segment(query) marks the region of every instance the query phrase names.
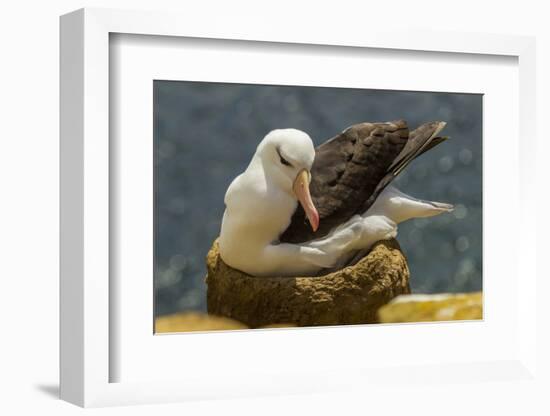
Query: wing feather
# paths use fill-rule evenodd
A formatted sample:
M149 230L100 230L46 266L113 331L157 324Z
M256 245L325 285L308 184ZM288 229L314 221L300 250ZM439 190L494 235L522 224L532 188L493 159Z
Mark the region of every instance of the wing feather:
M389 168L405 147L409 138L409 131L405 120L383 123L362 123L354 125L316 148L315 160L311 170L312 178L310 189L313 201L319 211L320 219L320 226L317 232L313 232L308 223L303 209L299 206L292 218L291 223L280 238L280 242L298 243L325 236L335 227L346 221L354 215L362 212L365 203L376 190Z
M345 222L354 215L364 213L374 202L378 196L412 160L447 139L437 136L447 123L438 121L426 123L409 133L407 123L403 120L384 123L362 123L354 125L316 148L316 157L311 171L312 179L310 186L311 196L320 214L320 226L317 232L312 232L302 207L298 206L289 226L280 237L280 242L299 243L325 236L335 227Z

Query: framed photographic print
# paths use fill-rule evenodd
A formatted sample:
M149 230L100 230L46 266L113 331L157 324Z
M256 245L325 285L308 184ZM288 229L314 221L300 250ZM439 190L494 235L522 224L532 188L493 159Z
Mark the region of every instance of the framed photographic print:
M361 324L379 322L378 310L391 299L406 293L438 293L431 297L404 296L381 311L387 323L398 308L407 308L406 320L481 319L482 255L482 94L421 92L362 89L156 80L153 85L154 102L155 202L155 332L197 331L251 327ZM301 170L312 178L303 195L285 213L285 186L293 199L290 187ZM292 148L302 135L307 145L313 141L305 131L314 138L336 136L316 149L313 166L305 168L309 149ZM404 194L397 186L421 195L456 201L456 205L424 200ZM449 135L455 138L404 169L423 150L444 142ZM355 243L352 227L364 226L370 241ZM409 119L383 123L364 123L366 113L375 120L387 120L400 113ZM397 232L397 221L404 258L398 246L383 238L385 234ZM421 122L431 115L449 120ZM264 159L258 169L249 158ZM266 191L258 191L266 177L269 185ZM295 257L290 250L298 247L304 251ZM320 215L315 232L311 227L316 215ZM307 250L314 246L321 251L313 256ZM332 255L340 265L326 265ZM254 241L267 231L265 243ZM425 308L438 302L431 315ZM416 318L410 307L422 309ZM371 242L385 241L371 250ZM281 229L266 230L280 222ZM273 261L281 252L282 264ZM277 129L289 125L303 129ZM395 184L382 185L395 177ZM452 291L460 296L441 295ZM417 141L406 150L403 145ZM233 263L241 274L225 262ZM280 149L269 149L270 142Z
M534 216L524 214L533 197L527 167L533 163L534 147L518 145L534 141L534 41L529 38L472 34L404 32L377 25L360 34L352 26L330 36L313 24L309 32L244 22L238 34L228 22L206 28L190 17L160 13L83 9L61 17L61 397L82 406L97 406L367 388L373 391L398 378L401 384L530 380L535 383L536 307L532 292L537 275L528 242L534 240ZM502 223L516 217L518 223L502 239Z

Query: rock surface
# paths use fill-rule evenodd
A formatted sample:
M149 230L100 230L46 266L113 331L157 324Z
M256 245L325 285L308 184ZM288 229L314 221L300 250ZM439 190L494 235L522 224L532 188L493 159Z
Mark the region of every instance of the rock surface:
M473 292L475 293L458 294L416 295L402 295L393 300L379 310L379 322L384 323L412 322L433 321L464 320L475 320L483 318L482 292Z
M396 240L378 242L368 255L354 265L324 276L312 277L253 277L227 266L220 257L217 240L207 255L207 304L209 313L234 319L254 328L270 325L287 326L309 326L371 323L377 322L377 310L396 296L410 293L408 264Z
M227 318L192 312L183 312L157 318L155 322L155 333L185 332L196 331L228 330L241 329L247 329L246 325L231 319Z

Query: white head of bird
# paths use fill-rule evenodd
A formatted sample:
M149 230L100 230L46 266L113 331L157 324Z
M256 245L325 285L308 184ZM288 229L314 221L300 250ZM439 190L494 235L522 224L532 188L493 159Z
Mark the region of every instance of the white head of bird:
M251 165L256 162L261 164L267 183L272 192L281 191L286 193L301 204L313 229L317 229L319 225L319 216L310 196L309 185L311 178L310 172L315 156L315 151L313 143L309 135L302 131L290 128L274 130L267 134L258 146Z
M255 158L258 157L262 162L266 174L272 182L283 190L289 193L295 192L294 188L301 174L307 176L307 185L309 185L310 179L310 172L315 156L315 151L311 138L305 132L295 129L279 129L274 130L267 134L257 148Z

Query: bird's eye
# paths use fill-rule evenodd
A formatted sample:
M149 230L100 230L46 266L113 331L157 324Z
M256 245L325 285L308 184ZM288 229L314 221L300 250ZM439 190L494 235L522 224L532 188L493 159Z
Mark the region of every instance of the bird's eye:
M281 152L279 148L276 148L277 155L278 155L280 159L280 163L283 165L287 166L292 167L292 164L282 156Z
M286 166L290 166L291 168L292 164L286 160L283 156L279 155L281 164L285 165Z
M292 167L292 164L281 155L281 152L278 148L277 150L277 155L279 156L279 160L280 160L282 165L288 166Z

